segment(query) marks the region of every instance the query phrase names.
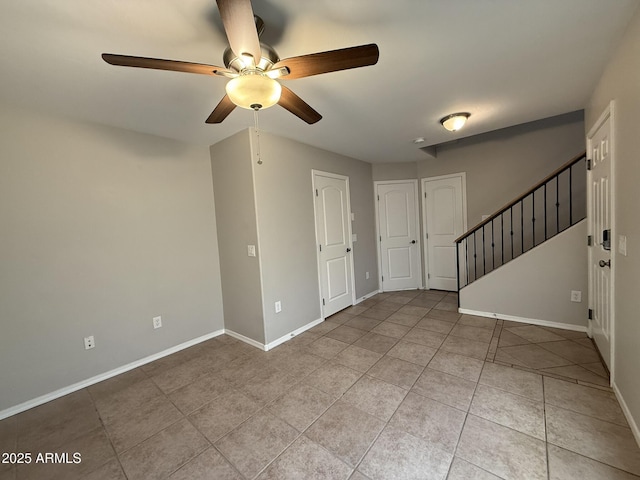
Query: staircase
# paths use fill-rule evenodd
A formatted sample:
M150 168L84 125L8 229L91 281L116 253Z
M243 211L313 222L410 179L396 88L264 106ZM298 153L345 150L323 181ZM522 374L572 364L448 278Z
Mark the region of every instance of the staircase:
M587 213L586 190L586 151L575 157L524 193L455 240L457 253L458 291L478 279L585 219Z

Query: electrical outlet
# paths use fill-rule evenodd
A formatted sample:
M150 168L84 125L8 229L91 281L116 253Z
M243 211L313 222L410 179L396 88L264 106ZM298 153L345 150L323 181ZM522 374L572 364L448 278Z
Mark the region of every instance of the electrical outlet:
M256 249L255 245L248 245L248 256L253 257L257 256L256 255Z
M156 329L161 328L162 326L162 320L161 316L156 316L158 317L153 317L153 328Z
M581 301L582 292L580 291L571 291L571 302L573 302L580 303Z
M365 279L368 279L366 280L370 279L370 274L371 273L367 272L365 274Z
M84 345L86 350L91 349L92 349L95 347L95 343L94 336L89 336L84 338Z
M282 309L281 301L276 301L275 304L275 313L279 313L283 310Z

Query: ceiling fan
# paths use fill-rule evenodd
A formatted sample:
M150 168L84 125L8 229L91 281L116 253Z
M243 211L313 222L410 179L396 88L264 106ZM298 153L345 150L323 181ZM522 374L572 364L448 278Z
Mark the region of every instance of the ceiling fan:
M273 48L260 42L259 37L264 29L264 22L254 15L250 0L216 0L230 47L225 50L223 57L225 68L214 65L132 56L103 53L102 58L111 65L175 71L225 77L230 79L226 86L226 94L207 119L206 123L220 123L238 106L256 111L278 104L310 125L315 123L323 117L292 91L277 80L293 79L376 64L380 55L377 44L371 44L293 57L281 60Z

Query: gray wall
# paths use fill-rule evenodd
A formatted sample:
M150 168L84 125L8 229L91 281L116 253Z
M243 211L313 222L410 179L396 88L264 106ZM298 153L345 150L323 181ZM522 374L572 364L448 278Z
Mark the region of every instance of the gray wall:
M468 227L471 228L481 221L482 215L490 215L521 194L573 157L584 150L585 146L583 115L581 111L554 117L464 139L437 147L437 158L428 158L418 163L418 178L431 177L453 173L466 172L467 186Z
M0 110L0 314L0 410L5 409L223 328L222 308L215 219L208 149L132 132L56 118L3 106ZM96 349L85 351L82 338L95 335ZM153 331L152 316L162 315L163 327Z
M388 181L395 180L418 179L418 173L417 162L403 162L399 163L372 164L372 176L374 181Z
M260 272L260 264L263 250L258 242L254 189L252 176L251 155L248 130L245 130L210 147L213 183L216 201L216 214L224 308L225 328L233 331L261 343L265 342ZM248 257L247 245L256 245L256 257Z
M257 203L260 245L263 253L262 264L264 303L267 344L321 317L319 302L319 291L314 218L314 203L312 185L312 169L349 176L352 212L356 215L351 228L358 238L353 247L355 270L356 298L377 291L377 268L375 234L375 218L371 164L312 147L292 140L260 132L260 148L264 164L260 165L253 162ZM282 313L275 314L273 306L276 300L282 301ZM366 281L365 274L368 270L370 278Z
M586 112L586 131L592 127L611 100L615 100L615 114L613 135L615 152L615 224L612 261L614 265L615 297L615 383L635 420L636 436L640 434L637 429L640 422L640 385L637 368L640 363L640 322L638 318L640 310L640 297L638 293L638 281L640 273L640 220L638 213L638 186L640 182L640 137L638 133L638 119L640 115L640 9L632 19L619 48L604 72L589 102ZM617 254L617 238L619 234L626 235L628 256Z
M585 220L476 281L460 291L460 308L491 314L498 314L498 318L509 316L573 325L587 328L587 294L588 290L587 271L586 220ZM571 290L581 291L583 296L582 303L570 302Z

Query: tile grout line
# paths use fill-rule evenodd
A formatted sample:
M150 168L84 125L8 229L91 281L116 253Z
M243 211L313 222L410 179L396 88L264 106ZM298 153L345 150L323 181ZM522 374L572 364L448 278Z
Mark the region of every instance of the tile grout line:
M479 385L480 385L480 378L487 362L484 362L480 373L478 377L478 380L475 385L467 411L465 412L465 416L462 427L459 434L454 451L452 458L451 464L450 464L447 476L450 473L451 467L455 458L463 432L468 420L475 395ZM483 470L484 471L488 471L483 468L470 461L463 458L459 457L469 463Z
M541 379L542 385L542 391L544 424L545 446L546 465L547 475L547 480L550 480L551 471L550 470L549 451L548 430L547 407L546 395L544 375Z
M215 401L214 399L190 413L189 415L184 415L187 420L194 428L209 444L211 448L212 448L222 456L227 462L241 477L246 478L238 471L236 467L214 444L198 427L189 417L193 413ZM187 462L179 467L176 471L177 472L181 467L182 469L185 465L204 453L205 449L196 456L191 459ZM235 390L235 387L229 388ZM172 474L176 472L172 472Z
M357 471L359 467L382 434L382 433L389 425L393 417L396 413L402 404L405 400L407 395L412 392L410 391L423 373L427 366L423 366L419 365L423 368L420 373L416 378L412 384L408 389L395 385L396 386L406 391L406 393L402 400L395 409L389 420L384 421L384 425L375 437L368 446L354 467L352 472L350 476ZM340 400L352 387L361 379L368 374L368 372L378 364L384 357L388 355L388 352L396 346L400 342L403 337L396 339L396 341L393 346L384 353L369 369L362 373L358 380L347 389L332 405L332 406ZM408 304L401 304L399 308L392 313L388 318L399 311L399 309ZM311 428L322 416L321 414L307 429ZM367 375L370 377L380 381L385 381L376 377L372 377L371 375ZM380 420L379 418L366 412L362 412L364 413ZM428 312L419 319L417 323L426 316ZM348 402L345 402L355 408L357 408L356 406L352 405ZM404 432L408 435L417 438L407 432ZM417 365L412 362L406 362L411 364ZM380 322L388 321L386 319ZM397 359L400 360L405 361L407 360ZM353 346L353 343L349 344ZM435 352L437 353L438 348ZM378 351L374 353L379 353ZM395 358L394 356L390 358Z
M246 423L257 414L262 411L266 411L268 414L273 415L291 427L298 433L294 439L275 457L270 461L254 476L247 480L255 479L264 472L279 458L286 452L293 443L303 436L306 431L314 424L318 421L321 416L332 406L339 401L342 396L336 398L318 417L314 422L308 426L301 432L296 428L285 420L273 414L268 410L268 406L277 400L282 396L280 395L268 402L246 419L216 440L216 442L226 437ZM205 436L212 446L244 479L249 478L238 471L233 462L228 458ZM331 360L318 357L326 361L323 364L313 370L296 381L291 387L301 384L304 379L320 368ZM317 338L321 338L331 332L331 330L326 333ZM234 387L235 390L244 395L243 392ZM313 442L317 445L326 450L323 446ZM260 374L256 374L252 379ZM330 395L326 392L322 392L328 395Z
M412 384L408 389L405 389L406 393L401 402L400 401L393 413L388 420L386 420L384 425L380 431L369 445L354 468L354 472L358 471L359 466L361 465L364 460L375 444L387 427L394 428L394 427L389 425L391 421L406 399L407 396L411 393L413 388L426 369L428 365L439 350L439 346L436 351L430 360L427 365L423 366L421 371ZM372 369L375 365L383 359L393 347L393 345L379 360L366 371L363 375L367 375L367 372ZM402 432L406 434L423 442L423 440L415 436L408 432ZM431 308L427 313L420 318L416 324L426 317ZM400 342L403 337L399 338L394 345L395 346ZM440 448L434 446L433 448L440 450ZM381 381L382 380L375 377L371 377ZM417 344L423 346L425 345ZM411 361L407 363L412 363ZM451 463L449 467L450 470ZM415 326L410 328L416 327ZM405 387L398 387L401 388ZM353 406L356 408L358 407ZM453 455L452 460L453 462ZM403 359L398 359L401 360ZM376 418L378 417L373 417ZM352 474L353 476L353 471Z

